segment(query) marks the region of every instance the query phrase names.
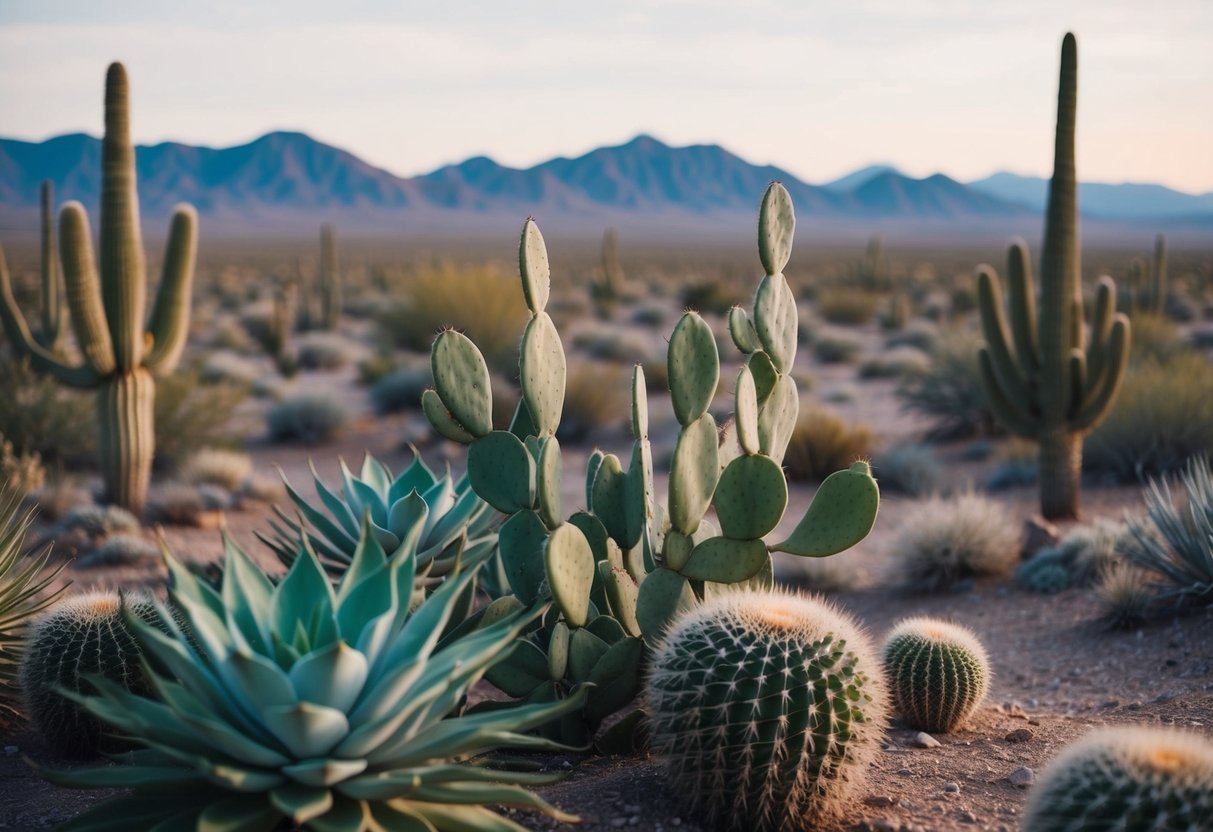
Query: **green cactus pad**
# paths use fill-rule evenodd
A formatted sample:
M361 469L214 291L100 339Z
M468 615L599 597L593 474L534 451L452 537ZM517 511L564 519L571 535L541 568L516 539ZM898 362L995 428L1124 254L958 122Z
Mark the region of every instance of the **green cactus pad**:
M782 273L790 257L793 243L795 225L794 207L790 195L782 184L773 181L765 192L760 209L758 231L758 243L760 259L764 269L768 275Z
M523 398L531 415L539 435L553 435L560 422L564 399L566 382L566 361L560 338L550 317L541 311L527 324L522 341L519 364Z
M550 681L550 671L548 659L540 648L525 640L518 640L514 644L508 661L500 662L489 668L484 678L509 696L518 697L527 697L546 682Z
M537 435L537 431L527 406L525 400L520 399L514 413L509 426L509 431L520 439L524 440L528 437Z
M639 589L635 580L626 570L601 564L598 568L604 579L605 586L613 617L620 622L630 635L640 637L641 631L636 616Z
M421 404L423 412L431 424L443 437L462 444L471 443L476 437L465 429L453 417L435 390L427 389L422 393Z
M758 428L761 451L780 463L793 434L799 412L799 397L795 383L790 376L780 376L776 382L768 399L760 412Z
M696 600L688 580L681 575L668 569L658 568L647 575L639 590L637 608L637 620L648 643L656 643L664 633L670 623L679 613L694 607Z
M730 309L728 323L731 337L738 350L747 355L754 353L762 348L755 329L749 319L745 309L739 306L735 306Z
M593 496L592 491L598 469L606 453L601 450L596 448L589 456L586 463L585 496L587 506L592 507L593 501Z
M545 549L544 563L550 589L554 600L571 627L583 627L587 620L591 593L595 572L595 559L589 543L577 527L566 523L556 528L549 537Z
M544 312L550 291L550 267L545 243L537 225L531 217L525 222L521 236L519 251L520 273L525 300L530 310L536 315Z
M767 546L760 540L737 540L725 537L711 537L695 546L681 574L692 579L731 584L746 580L760 571L768 559Z
M567 667L570 649L570 628L563 622L557 622L553 627L548 646L548 667L551 680L559 682L564 678Z
M649 429L649 418L646 383L643 367L638 363L633 369L632 380L632 400L631 421L633 437L637 440L647 440Z
M781 376L766 352L760 350L750 355L745 366L750 370L755 384L756 396L759 406L764 406Z
M453 330L445 330L435 340L431 354L431 368L436 391L452 417L470 433L479 437L492 431L492 406L491 383L487 365L477 346L464 335Z
M710 503L720 471L716 425L711 415L705 413L684 428L677 441L672 459L669 483L669 507L670 521L675 530L688 534L694 533Z
M663 542L662 553L664 564L669 570L680 571L685 565L695 544L690 537L670 528L666 534Z
M614 643L595 665L587 680L595 686L591 691L585 707L585 716L593 722L599 722L634 700L641 690L642 664L645 652L643 643L638 638L630 638Z
M629 637L621 624L609 615L601 614L591 620L585 629L597 636L608 644L612 644ZM602 609L606 609L605 603Z
M611 538L615 540L621 547L625 547L628 536L626 508L627 474L623 471L619 458L613 454L605 454L597 469L591 493L590 509L602 522Z
M784 276L780 273L770 273L761 280L755 299L755 328L760 342L777 370L782 374L788 373L791 369L795 359L799 321L795 300Z
M533 459L523 442L511 433L504 431L493 431L474 441L468 451L468 474L471 484L477 495L499 511L508 514L532 508L536 498L536 467Z
M547 529L536 511L519 511L504 522L499 533L499 545L502 562L509 584L514 593L523 603L530 604L538 598L541 586L545 578L543 551L547 535Z
M626 476L624 509L626 524L626 539L620 544L628 548L635 547L642 539L647 530L652 511L652 498L653 464L651 447L647 441L636 441L633 447L633 455Z
M506 618L517 614L524 608L524 604L511 594L496 599L486 606L477 624L478 629L486 628Z
M541 516L548 528L554 529L562 523L562 505L561 498L562 474L560 446L555 436L550 436L543 443L538 462L536 476L538 507Z
M609 644L588 630L582 629L576 629L571 632L569 648L569 663L567 673L570 679L577 684L588 681L593 669L610 648Z
M747 367L743 366L738 374L735 391L735 423L737 439L742 450L747 454L760 454L760 442L758 428L758 420L759 416L757 394L753 375Z
M776 527L784 514L788 499L787 484L782 470L778 464L763 454L735 458L722 473L713 499L722 532L727 538L742 539L759 539Z
M679 321L670 338L667 358L670 394L676 417L681 425L688 426L705 413L719 385L719 358L714 336L709 326L697 313L687 312Z
M832 473L820 486L807 512L788 538L771 549L801 556L818 557L832 555L858 543L869 533L875 521L879 504L879 489L866 462L854 462L848 469Z

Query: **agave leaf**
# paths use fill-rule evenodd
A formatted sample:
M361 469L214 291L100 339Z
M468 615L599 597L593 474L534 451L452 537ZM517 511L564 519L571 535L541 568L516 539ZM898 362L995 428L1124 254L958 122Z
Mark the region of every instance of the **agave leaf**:
M227 789L240 792L260 794L283 783L286 779L277 769L251 768L232 763L212 764L205 768L205 774L213 783Z
M120 789L156 787L186 786L205 782L203 777L196 771L190 768L161 765L140 766L134 765L110 766L61 770L43 768L33 761L28 761L29 765L44 779L54 784L72 788L115 788Z
M440 832L439 828L413 809L411 804L407 799L377 803L362 803L371 817L372 823L367 827L375 832ZM462 828L461 827L443 827L443 830ZM502 832L499 826L495 832ZM463 829L472 828L465 825ZM508 832L516 832L516 830L508 830Z
M474 576L473 572L465 572L449 578L410 615L399 636L381 659L381 663L391 666L413 656L424 657L430 654L447 624L456 601ZM372 668L374 674L379 668Z
M337 628L335 614L336 599L330 583L310 546L305 542L302 553L294 562L274 593L271 608L271 628L275 633L294 634L299 625L314 622L318 625L312 649L337 639Z
M272 706L291 706L298 701L293 684L285 672L272 661L262 655L236 651L231 654L228 660L219 669L223 676L260 710Z
M270 791L269 800L271 804L298 824L304 824L316 817L323 815L333 806L333 795L329 789L305 786L301 784L290 783Z
M221 595L226 610L229 627L237 646L246 646L262 654L269 653L270 610L274 587L264 573L232 539L224 534L225 566Z
M467 527L470 537L480 530L474 530L471 525L471 517L480 515L489 516L488 507L473 491L469 489L458 495L453 505L445 514L431 513L431 518L437 518L427 530L422 542L428 548L443 546ZM479 508L481 514L476 514Z
M419 659L396 668L379 680L374 687L364 686L362 698L350 713L351 732L333 752L333 756L344 758L362 757L378 746L394 732L397 724L407 718L408 712L400 713L399 703L404 701L425 668L425 660Z
M367 660L364 655L339 640L322 650L307 654L290 670L289 679L300 701L323 705L346 713L357 699L368 676Z
M296 759L308 759L325 755L349 733L349 723L345 714L335 709L300 701L294 705L263 708L263 721L269 729L284 745Z
M388 526L398 533L399 543L390 550L394 554L402 550L415 552L424 531L430 509L424 498L417 490L413 490L393 504L389 512Z
M420 540L426 540L439 519L453 508L457 497L452 479L448 471L447 476L440 479L429 489L421 493L430 511Z
M214 796L214 792L204 786L201 791L195 789L191 792L171 791L166 793L144 794L139 792L110 799L97 804L76 817L57 827L58 832L129 832L133 829L147 829L164 820L182 814L182 804L199 802ZM49 778L50 770L34 767L40 775ZM195 806L192 811L197 811L201 807Z
M372 826L369 808L361 802L348 799L340 795L334 795L333 805L325 814L312 819L309 823L309 829L313 832L362 832L367 829L373 832L381 832L382 827Z
M389 571L381 562L379 569L363 579L348 592L338 608L337 617L341 639L356 646L359 651L367 652L363 640L368 623L389 612L394 620L397 614L399 602L396 597L394 581L384 575ZM368 660L378 655L377 646L372 653L367 653Z
M343 574L336 592L336 603L339 621L341 607L350 594L358 584L383 572L386 567L386 554L385 549L372 531L372 521L369 513L364 513L362 529L351 562Z
M367 767L366 760L346 760L326 758L319 758L281 767L282 771L296 781L304 785L316 787L329 787L362 773Z
M527 832L524 827L482 806L440 803L422 803L418 801L410 801L415 810L433 824L436 829L457 829L466 832ZM574 823L580 821L577 817L560 811L540 800L544 811L557 820L566 823ZM542 808L537 805L531 804L535 808Z
M369 453L365 453L359 475L359 479L368 484L379 496L381 501L386 502L385 498L392 485L392 475L385 465Z
M351 543L355 541L359 531L358 514L353 513L350 506L346 504L345 500L327 485L316 472L314 464L309 460L309 466L313 479L315 489L323 504L345 531L345 535ZM292 494L293 489L287 484L288 494L305 515L311 522L311 515L309 511L319 514L304 500L296 494Z
M269 804L263 795L236 795L213 799L206 804L199 817L196 828L197 832L257 832L261 830L274 828L282 818L280 812Z
M391 504L415 489L421 494L430 488L436 480L434 473L426 464L415 448L413 448L414 457L412 462L396 479L392 484L385 502Z

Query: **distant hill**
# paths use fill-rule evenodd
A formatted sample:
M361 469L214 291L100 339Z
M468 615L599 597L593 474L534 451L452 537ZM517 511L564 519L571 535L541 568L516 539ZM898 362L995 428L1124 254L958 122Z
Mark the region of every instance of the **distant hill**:
M1092 217L1141 220L1152 218L1171 218L1209 214L1213 214L1213 192L1197 195L1180 192L1157 184L1125 183L1121 184L1081 183L1079 187L1079 200L1081 211ZM990 177L967 183L970 187L994 198L1023 205L1037 211L1043 211L1047 199L1048 180L1040 177L1028 177L1000 171Z
M1004 176L967 186L941 174L915 180L886 165L871 166L823 186L807 184L779 167L753 164L717 145L670 146L643 134L621 145L599 148L574 158L554 158L527 169L510 168L482 155L411 178L400 177L299 132L272 132L244 145L220 148L164 143L135 149L142 210L152 222L164 221L175 202L194 203L209 229L235 234L309 231L324 220L367 231L496 229L512 226L529 213L566 231L595 231L608 224L654 229L697 230L705 234L750 223L763 188L777 178L791 191L799 216L820 219L820 228L864 230L900 224L926 224L950 233L972 228L1024 227L1041 210L1028 179L1004 196L990 190L1010 185ZM36 143L0 138L0 229L30 228L42 178L54 181L57 201L80 200L91 208L98 203L100 184L100 140L83 134L71 134ZM1202 205L1213 198L1174 194L1176 206Z

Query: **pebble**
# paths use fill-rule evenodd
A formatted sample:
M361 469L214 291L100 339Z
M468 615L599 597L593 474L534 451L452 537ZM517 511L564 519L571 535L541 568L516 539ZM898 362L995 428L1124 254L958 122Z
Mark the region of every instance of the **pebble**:
M895 798L885 795L873 795L866 798L864 801L865 805L876 807L885 807L894 805L898 802Z
M1033 739L1034 735L1030 729L1024 728L1020 728L1012 731L1004 737L1005 741L1012 743L1018 743L1027 742Z
M1025 788L1031 785L1035 782L1036 778L1034 771L1030 768L1025 766L1017 769L1009 774L1006 779L1014 786Z
M911 769L907 768L902 768L897 770L896 774L903 776L911 776L915 773Z
M943 791L946 793L959 793L961 789L959 784L955 782L947 782L943 787Z
M899 824L896 820L888 818L879 818L871 822L872 829L876 832L899 832Z
M975 814L970 811L961 812L960 818L961 822L971 824L976 824L978 820Z
M917 732L912 738L910 742L912 747L921 748L933 748L940 747L941 743L929 734L922 732Z

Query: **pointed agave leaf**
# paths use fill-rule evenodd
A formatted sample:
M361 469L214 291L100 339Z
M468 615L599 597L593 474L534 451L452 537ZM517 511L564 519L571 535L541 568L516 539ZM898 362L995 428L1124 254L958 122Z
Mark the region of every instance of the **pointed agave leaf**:
M393 479L391 472L385 465L369 453L365 453L359 475L359 479L366 483L381 498L389 492Z
M288 783L270 791L268 797L271 804L297 824L305 824L313 819L326 813L332 807L333 797L331 791L326 788L309 787L298 783Z
M383 824L375 825L369 806L360 801L355 801L335 793L332 807L324 814L309 821L308 826L309 832L362 832L367 829L373 832L395 832L402 827ZM417 832L431 832L423 827L417 827Z
M346 599L356 586L371 576L383 570L386 559L386 552L372 531L371 516L367 512L363 517L363 528L349 565L343 573L336 593L335 602L340 616L340 608Z
M274 587L264 573L230 537L224 534L225 560L225 577L221 591L224 605L233 636L241 637L251 648L262 654L269 653L270 611Z
M329 758L322 758L293 764L282 767L282 771L293 780L306 786L319 787L329 787L360 774L367 769L367 761L358 759L344 760Z
M315 489L325 507L333 516L346 532L346 536L352 544L356 539L359 531L361 513L355 513L342 497L330 488L320 477L316 470L313 462L309 459L309 468L312 474ZM310 523L312 519L304 508L305 502L300 498L293 498ZM323 530L322 526L317 525L317 528ZM288 495L290 489L288 484Z
M266 726L297 760L325 756L348 734L350 725L345 714L338 710L305 702L299 702L293 705L267 707L262 710L262 718Z
M344 712L348 712L361 692L369 671L366 656L339 640L322 650L307 654L290 669L289 679L299 700L325 706Z
M392 483L387 493L386 504L391 505L414 490L423 493L433 486L437 479L434 473L424 461L415 447L411 446L414 456L412 462Z
M413 490L393 504L390 509L388 521L389 526L397 536L397 544L387 551L395 553L403 548L415 552L431 516L431 510L424 498L417 490Z
M280 634L293 634L299 625L307 628L309 622L316 621L320 626L316 648L337 638L336 612L336 600L332 587L309 544L305 544L301 555L295 561L274 593L271 612L272 630Z

